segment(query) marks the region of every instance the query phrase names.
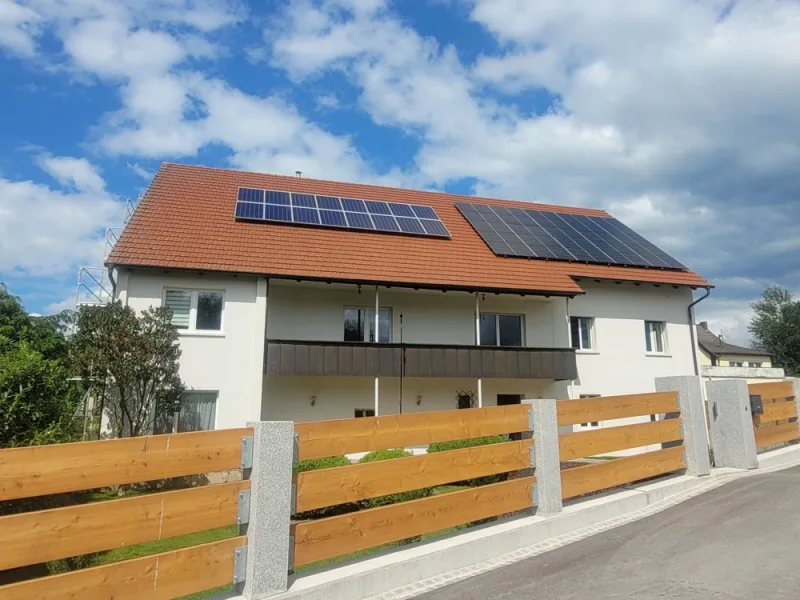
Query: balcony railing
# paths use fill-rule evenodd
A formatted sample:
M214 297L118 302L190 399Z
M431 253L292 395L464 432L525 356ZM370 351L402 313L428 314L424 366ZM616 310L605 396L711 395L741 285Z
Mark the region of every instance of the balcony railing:
M577 378L576 354L572 348L548 348L407 344L382 344L370 343L268 340L264 371L268 375L367 376L396 377L419 377L462 378L504 378L569 380Z

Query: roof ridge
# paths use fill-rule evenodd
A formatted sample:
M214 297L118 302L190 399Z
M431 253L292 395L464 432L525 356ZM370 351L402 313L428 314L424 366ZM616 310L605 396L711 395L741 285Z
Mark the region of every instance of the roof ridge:
M523 200L517 200L505 198L496 198L474 195L458 194L436 190L431 190L362 183L350 181L304 177L298 178L292 175L252 171L225 167L200 165L167 161L163 161L160 168L172 166L191 169L222 171L227 173L295 179L323 184L334 184L349 185L364 188L374 188L380 190L391 190L395 191L417 193L445 198L463 198L472 200L476 203L487 202L494 202L518 204L522 204L540 208L563 209L583 211L588 215L609 218L615 218L605 210L565 204L556 204Z

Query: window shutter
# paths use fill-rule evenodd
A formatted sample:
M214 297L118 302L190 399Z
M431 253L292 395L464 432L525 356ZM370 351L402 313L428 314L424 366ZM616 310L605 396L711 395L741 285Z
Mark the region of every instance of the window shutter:
M179 329L188 329L190 324L191 292L176 290L168 290L166 293L166 305L173 311L172 324Z

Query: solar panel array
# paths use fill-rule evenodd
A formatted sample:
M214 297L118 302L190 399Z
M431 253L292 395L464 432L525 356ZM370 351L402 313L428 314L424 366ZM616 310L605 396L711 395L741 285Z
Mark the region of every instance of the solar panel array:
M592 263L682 270L686 267L616 219L482 204L456 203L458 209L496 255L536 258Z
M295 193L248 188L239 188L235 214L238 219L300 224L359 230L375 231L447 238L451 235L434 210L429 206L334 197L330 196Z

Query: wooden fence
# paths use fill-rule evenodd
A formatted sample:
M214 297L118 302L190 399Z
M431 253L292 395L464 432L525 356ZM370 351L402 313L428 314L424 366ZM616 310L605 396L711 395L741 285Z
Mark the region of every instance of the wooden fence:
M251 486L247 480L3 516L0 521L0 571L236 524L239 492ZM235 429L0 450L0 501L87 490L102 487L194 475L241 468L242 437L252 436L252 428ZM0 587L2 600L109 599L169 599L229 584L233 579L235 550L247 543L244 535L233 538L131 560L34 579Z
M322 519L299 522L291 526L294 545L294 567L512 512L532 507L532 476ZM491 475L531 468L530 451L533 441L528 439L417 456L298 473L296 484L296 508L298 512ZM510 406L304 423L295 424L299 447L299 458L304 459L441 442L499 434L528 431L528 405Z
M800 439L797 406L791 381L784 381L780 382L758 383L748 385L748 392L751 396L755 395L760 396L763 404L763 415L753 415L753 424L755 431L756 449L762 449L794 441Z
M564 426L590 422L656 415L667 415L669 419L563 434L559 436L560 457L562 462L645 446L664 444L672 447L563 470L561 474L563 499L568 499L673 472L685 468L677 392L661 392L637 395L557 401L558 426Z

